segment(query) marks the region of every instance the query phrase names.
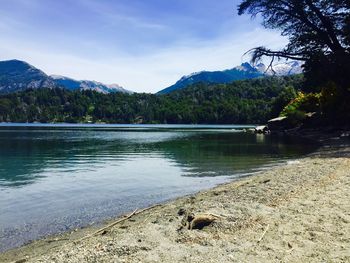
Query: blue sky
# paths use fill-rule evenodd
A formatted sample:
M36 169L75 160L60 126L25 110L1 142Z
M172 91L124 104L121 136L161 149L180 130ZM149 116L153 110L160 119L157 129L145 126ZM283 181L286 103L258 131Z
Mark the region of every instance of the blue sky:
M253 47L260 45L278 48L284 45L286 41L277 32L264 30L259 23L246 16L238 16L236 10L239 0L73 0L0 0L0 32L1 36L0 49L0 60L18 58L28 62L50 74L57 74L79 79L86 79L100 81L106 83L117 83L128 89L140 92L155 92L172 84L182 76L194 72L204 70L218 70L231 68L250 58L242 56L244 52Z

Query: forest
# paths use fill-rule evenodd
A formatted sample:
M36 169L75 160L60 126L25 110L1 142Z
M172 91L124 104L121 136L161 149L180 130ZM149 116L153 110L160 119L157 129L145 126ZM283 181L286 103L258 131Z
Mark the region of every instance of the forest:
M228 84L213 84L199 83L187 88L163 95L140 93L128 94L122 93L104 94L93 91L70 91L58 88L52 89L30 89L22 92L4 95L0 96L0 122L29 122L56 123L60 122L75 123L136 123L159 124L255 124L264 123L269 119L276 116L290 100L296 97L303 81L303 76L296 75L287 77L270 77L239 81Z

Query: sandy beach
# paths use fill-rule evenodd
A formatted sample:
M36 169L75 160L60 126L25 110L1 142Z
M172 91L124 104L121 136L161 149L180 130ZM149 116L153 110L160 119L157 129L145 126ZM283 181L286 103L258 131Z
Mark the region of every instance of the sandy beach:
M350 149L347 144L327 145L314 154L262 172L254 176L220 186L191 196L187 196L143 211L134 211L125 217L117 218L102 225L81 229L39 240L20 248L8 251L0 255L0 262L183 262L350 262ZM201 230L202 225L189 222L193 218L201 217L209 221ZM103 229L110 224L114 225Z

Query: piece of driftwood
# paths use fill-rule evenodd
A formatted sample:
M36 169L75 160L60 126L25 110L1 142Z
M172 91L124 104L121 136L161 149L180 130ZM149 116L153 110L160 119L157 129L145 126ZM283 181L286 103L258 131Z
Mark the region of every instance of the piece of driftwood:
M59 238L61 239L56 239L46 240L47 243L51 243L61 241L66 241L70 239L68 238Z
M200 229L204 228L204 227L209 225L217 219L218 218L211 215L199 214L201 215L196 215L190 223L189 225L189 229L191 230L196 229Z
M208 213L204 214L198 214L190 213L186 215L182 221L183 226L186 226L189 230L198 229L203 229L204 227L209 225L216 220L224 217L217 215Z
M112 223L94 232L93 233L83 237L77 240L73 241L73 243L77 243L82 241L86 239L96 235L101 232L111 227L115 226L115 225L124 221L125 221L130 218L134 215L136 214L137 210L137 209L127 216Z

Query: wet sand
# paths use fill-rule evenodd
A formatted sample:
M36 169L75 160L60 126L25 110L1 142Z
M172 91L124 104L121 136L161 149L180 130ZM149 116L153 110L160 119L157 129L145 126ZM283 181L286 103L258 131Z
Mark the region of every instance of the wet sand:
M113 226L93 235L102 225L77 230L39 240L20 248L8 251L0 255L0 262L182 262L350 262L350 149L347 144L328 145L312 155L260 173L255 176L230 183L190 196L183 197L136 214ZM202 229L189 230L184 224L184 220L191 212L195 215L202 214L210 215L215 221ZM115 221L108 221L105 226Z

